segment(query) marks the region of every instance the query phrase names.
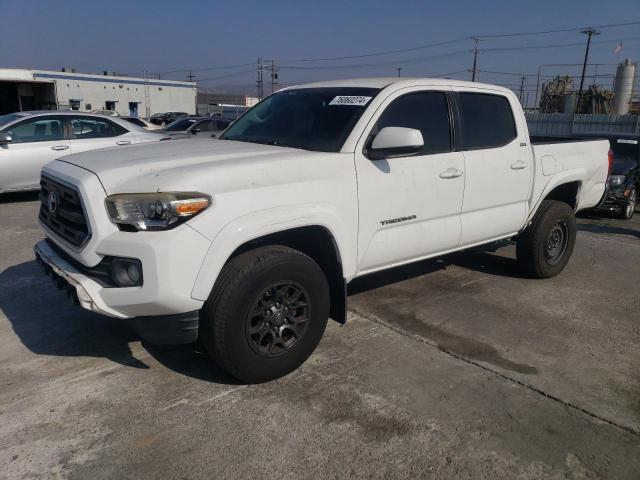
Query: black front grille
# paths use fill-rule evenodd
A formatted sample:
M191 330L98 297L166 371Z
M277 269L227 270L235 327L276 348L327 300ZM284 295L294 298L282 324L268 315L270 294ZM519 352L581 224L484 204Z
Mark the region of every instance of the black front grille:
M84 212L80 195L76 189L60 181L42 174L40 184L40 198L41 204L39 214L39 219L43 224L60 237L75 247L79 247L85 244L90 237L90 230Z

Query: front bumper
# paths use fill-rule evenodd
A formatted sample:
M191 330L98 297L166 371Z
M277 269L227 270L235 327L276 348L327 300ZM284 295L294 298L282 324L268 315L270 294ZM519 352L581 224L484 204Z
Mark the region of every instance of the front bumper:
M612 212L616 212L625 207L629 202L629 198L625 194L625 188L617 188L615 189L609 189L606 193L602 200L594 209L600 211Z
M63 291L77 304L88 310L107 316L118 318L132 319L134 328L143 339L154 344L180 344L191 343L197 340L199 323L199 308L203 302L195 301L197 309L181 313L130 317L120 309L115 308L106 302L103 293L107 289L93 279L87 276L69 260L47 241L43 240L34 247L37 262L42 266L46 274L52 278L58 288ZM111 288L107 290L125 290Z

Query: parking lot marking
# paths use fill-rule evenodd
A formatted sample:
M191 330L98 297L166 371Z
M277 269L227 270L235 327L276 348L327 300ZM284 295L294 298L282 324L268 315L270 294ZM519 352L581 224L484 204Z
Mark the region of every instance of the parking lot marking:
M511 377L501 372L442 347L439 345L417 335L412 334L388 323L375 315L369 313L357 312L354 310L349 310L349 314L355 313L359 317L381 325L399 334L435 348L440 351L451 357L495 375L509 382L525 388L546 398L559 403L566 407L580 412L594 419L605 423L638 437L640 437L640 431L630 426L621 424L590 411L584 408L562 399L530 384Z
M470 285L478 282L483 281L490 278L489 276L485 276L478 279L472 280L468 282L461 284L462 287Z

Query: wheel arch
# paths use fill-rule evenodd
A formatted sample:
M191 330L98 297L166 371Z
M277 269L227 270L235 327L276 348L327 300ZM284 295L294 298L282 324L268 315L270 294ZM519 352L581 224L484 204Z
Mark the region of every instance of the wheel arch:
M346 321L346 284L344 260L344 249L340 248L341 242L332 229L323 223L307 223L309 224L284 226L267 231L256 232L252 235L246 231L242 237L223 235L228 238L216 238L212 243L198 275L192 291L192 297L201 300L207 299L223 266L233 258L242 253L260 247L270 245L280 245L289 247L305 253L317 263L324 272L329 284L331 298L330 317L342 324Z
M544 200L557 200L568 204L575 212L580 208L580 199L582 188L582 181L579 173L572 174L557 178L553 182L549 182L540 195L535 205L530 210L525 227L529 224Z

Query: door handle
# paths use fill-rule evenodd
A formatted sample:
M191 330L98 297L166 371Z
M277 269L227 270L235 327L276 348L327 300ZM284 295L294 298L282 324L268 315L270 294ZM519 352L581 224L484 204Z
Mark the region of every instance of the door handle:
M123 145L130 145L131 143L131 141L126 140L116 141L116 145L122 146Z
M445 179L451 179L459 177L463 175L463 171L452 167L444 171L439 174L439 177Z
M52 146L51 149L55 151L60 151L69 149L69 146L65 145L55 145L57 146Z
M511 165L511 169L515 170L519 170L524 169L527 167L527 163L522 161L519 161L512 164Z

